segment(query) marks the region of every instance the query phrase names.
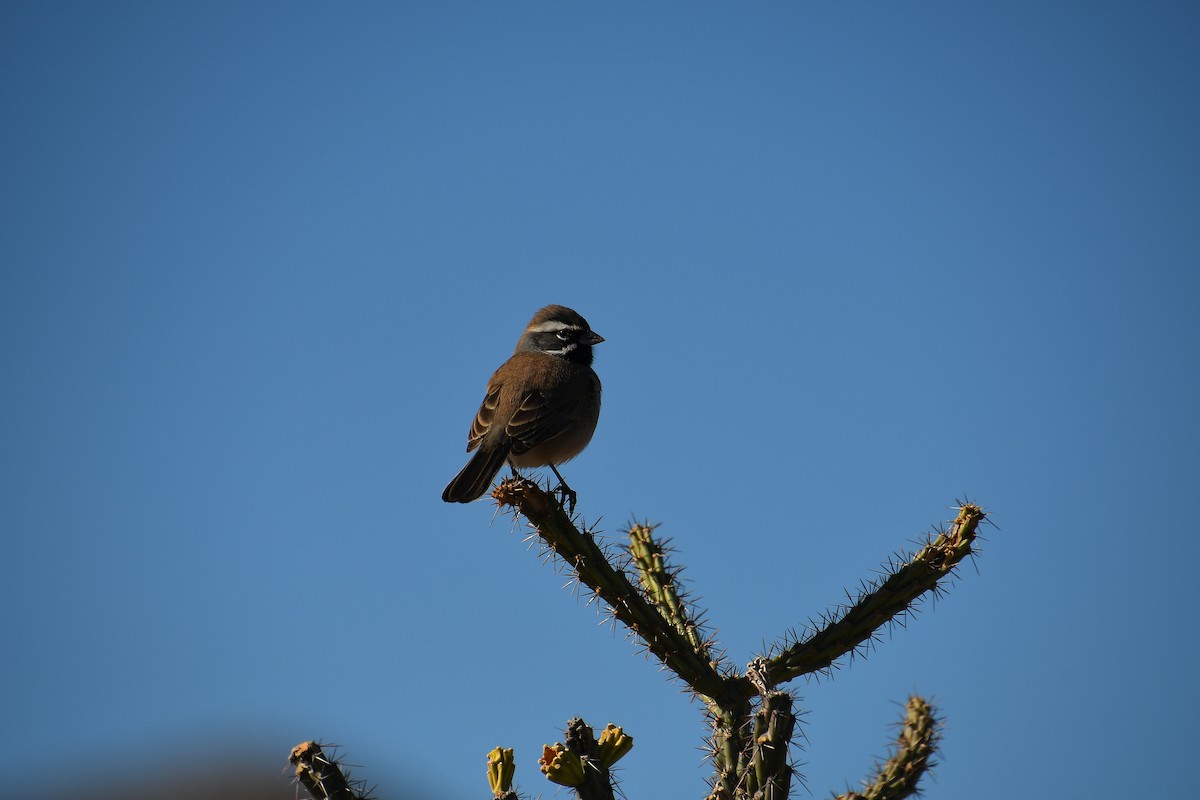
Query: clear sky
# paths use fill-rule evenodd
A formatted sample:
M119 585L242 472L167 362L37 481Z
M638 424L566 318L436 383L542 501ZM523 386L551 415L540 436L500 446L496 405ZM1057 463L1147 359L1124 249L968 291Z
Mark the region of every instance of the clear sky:
M1194 2L512 3L6 3L0 6L0 526L4 547L1 739L15 780L45 785L99 764L146 764L201 747L252 752L274 771L297 741L338 741L382 796L484 797L484 754L499 743L516 748L521 789L553 797L534 761L572 715L624 725L638 742L623 771L628 797L703 797L700 710L562 582L487 503L449 507L438 494L462 464L470 415L534 309L553 302L575 306L608 341L596 349L605 405L594 444L565 470L584 516L615 536L632 518L659 521L735 664L827 608L967 497L986 505L998 525L950 593L830 680L803 683L805 781L818 798L864 778L912 690L931 696L949 721L931 798L1182 796L1191 789L1197 711L1196 538L1191 531L1200 407L1200 11Z

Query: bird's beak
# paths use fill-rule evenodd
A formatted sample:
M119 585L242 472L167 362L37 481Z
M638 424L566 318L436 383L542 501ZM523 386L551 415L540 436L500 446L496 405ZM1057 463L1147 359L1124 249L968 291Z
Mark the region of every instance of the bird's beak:
M594 345L605 341L604 337L592 331L589 331L585 340L588 345Z

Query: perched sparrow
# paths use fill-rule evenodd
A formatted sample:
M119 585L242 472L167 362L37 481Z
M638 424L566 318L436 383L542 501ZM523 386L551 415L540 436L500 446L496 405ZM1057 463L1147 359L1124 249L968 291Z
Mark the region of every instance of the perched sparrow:
M576 311L561 305L548 305L537 312L523 332L511 357L491 376L483 402L469 430L467 451L476 453L442 493L443 501L467 503L483 495L506 460L512 468L551 466L567 494L571 494L555 467L578 455L589 444L596 426L601 402L601 383L592 368L593 345L604 341Z

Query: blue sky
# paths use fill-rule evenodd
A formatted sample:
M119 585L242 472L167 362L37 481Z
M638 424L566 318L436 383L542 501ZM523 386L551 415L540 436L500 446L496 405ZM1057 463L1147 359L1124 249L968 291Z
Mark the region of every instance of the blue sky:
M931 798L1184 794L1199 701L1192 581L1200 549L1188 526L1198 475L1200 240L1200 12L1188 2L628 4L6 3L0 9L0 199L4 232L0 240L0 523L5 547L2 739L20 780L41 786L103 762L154 763L200 746L245 751L277 770L292 744L311 737L340 743L384 796L481 797L487 749L515 746L521 789L553 797L534 761L572 715L624 725L638 743L623 765L628 797L702 797L701 712L539 561L490 505L445 506L439 491L463 463L466 430L489 376L539 305L571 304L608 340L596 350L606 403L593 445L566 469L584 516L615 536L632 518L658 521L736 664L832 604L967 496L990 508L997 526L953 590L831 680L794 685L807 711L803 774L817 797L865 777L910 691L931 696L949 721Z

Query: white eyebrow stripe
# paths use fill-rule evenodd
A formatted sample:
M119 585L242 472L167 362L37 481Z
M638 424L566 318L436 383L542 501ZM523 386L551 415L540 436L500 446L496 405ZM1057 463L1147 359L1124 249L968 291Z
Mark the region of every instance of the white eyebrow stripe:
M534 333L553 332L557 332L565 330L582 330L579 326L572 325L558 320L550 320L528 327L526 332Z

